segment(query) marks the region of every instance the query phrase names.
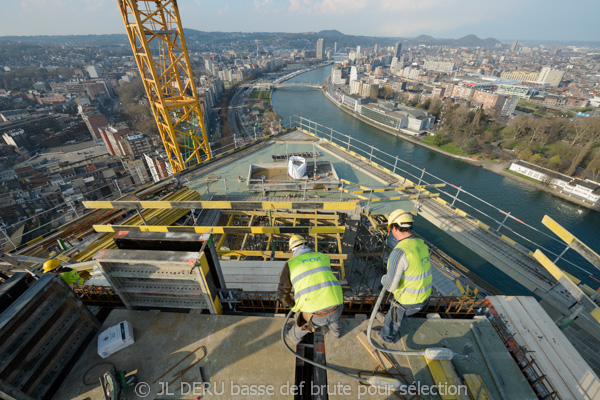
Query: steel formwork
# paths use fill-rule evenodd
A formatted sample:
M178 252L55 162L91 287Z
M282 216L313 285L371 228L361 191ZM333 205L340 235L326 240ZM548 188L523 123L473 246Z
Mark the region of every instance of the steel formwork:
M221 314L222 310L211 271L211 263L214 269L214 260L208 261L212 253L205 251L196 252L153 250L109 250L105 249L98 252L94 259L108 281L115 290L126 307L130 309L146 309L150 308L167 309L200 309L207 310L213 314Z
M53 385L60 374L68 367L80 348L89 336L95 333L101 325L97 319L75 295L57 274L45 274L0 315L0 398L38 399L43 398Z
M289 238L294 234L303 234L307 240L307 245L316 251L324 253L330 256L332 269L339 271L340 279L345 279L345 271L344 260L348 257L342 253L342 237L345 231L344 224L346 216L337 212L325 213L316 211L312 213L292 212L276 210L261 210L257 211L221 211L217 231L223 231L217 238L217 251L221 258L236 260L260 260L287 259L291 257L288 245ZM263 230L263 233L254 233L258 230Z
M226 311L253 313L287 313L290 309L279 302L276 292L252 292L235 289L221 289L218 293ZM487 306L486 300L465 296L431 296L426 305L419 314L424 315L428 313L438 313L444 318L471 318ZM372 312L378 297L377 295L363 295L345 294L344 299L344 314L368 314ZM389 307L388 301L392 295L387 292L381 307L381 311L386 311Z

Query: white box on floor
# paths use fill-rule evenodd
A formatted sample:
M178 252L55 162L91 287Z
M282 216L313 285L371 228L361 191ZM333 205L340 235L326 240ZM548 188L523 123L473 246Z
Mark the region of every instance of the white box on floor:
M131 323L127 321L123 321L118 324L107 329L99 334L98 339L98 353L103 359L118 351L134 343L133 329Z

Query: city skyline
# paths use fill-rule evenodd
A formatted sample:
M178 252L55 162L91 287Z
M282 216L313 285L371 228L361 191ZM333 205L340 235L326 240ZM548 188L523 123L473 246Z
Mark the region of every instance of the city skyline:
M518 40L522 41L533 40L594 41L600 38L595 16L600 13L600 3L592 0L576 0L567 8L560 6L557 1L544 2L537 0L526 2L507 0L500 6L489 5L483 8L476 0L431 0L415 3L404 0L344 0L230 0L222 2L197 0L178 2L184 27L209 32L317 32L323 30L337 30L347 35L390 37L414 37L424 34L439 38L458 38L472 33L481 38L493 37L502 41ZM126 33L115 0L24 0L18 1L0 0L3 14L13 16L0 26L0 36L74 35Z

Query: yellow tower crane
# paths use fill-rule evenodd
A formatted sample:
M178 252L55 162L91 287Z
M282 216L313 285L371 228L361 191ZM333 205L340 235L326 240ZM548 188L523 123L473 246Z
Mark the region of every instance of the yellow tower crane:
M184 36L176 0L117 0L127 33L155 120L157 125L174 174L212 157Z

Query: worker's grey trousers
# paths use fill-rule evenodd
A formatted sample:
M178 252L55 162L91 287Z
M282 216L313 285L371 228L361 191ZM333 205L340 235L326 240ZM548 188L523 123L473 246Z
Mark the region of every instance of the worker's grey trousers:
M343 306L340 306L336 312L326 316L322 317L318 317L314 316L312 319L312 324L317 327L328 325L332 333L338 338L341 334L341 327L340 318L343 311ZM303 337L307 335L311 331L300 329L295 323L292 328L288 332L287 336L293 343L297 345L301 341Z
M426 302L410 305L403 305L395 301L393 301L385 318L384 324L381 330L381 338L388 343L396 343L400 337L400 329L404 316L410 316L420 311L425 306Z

